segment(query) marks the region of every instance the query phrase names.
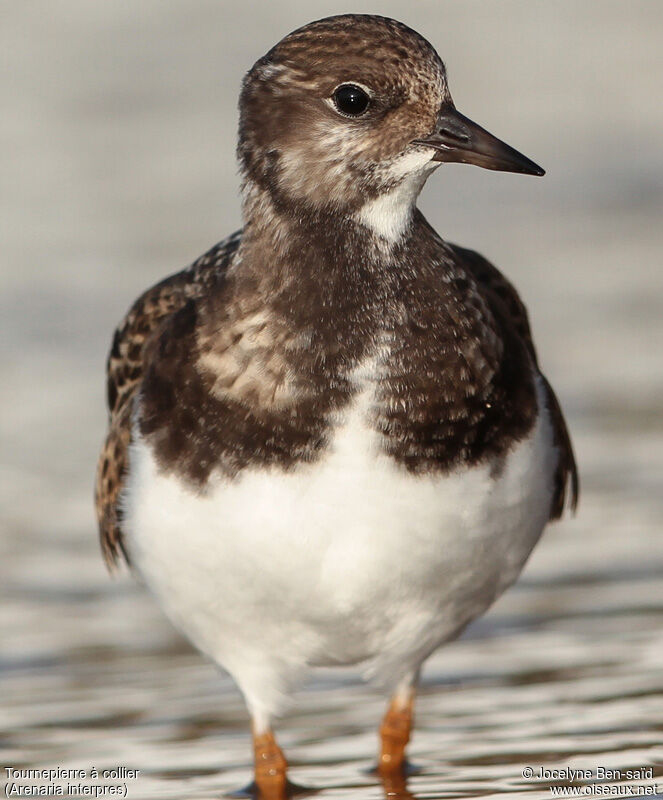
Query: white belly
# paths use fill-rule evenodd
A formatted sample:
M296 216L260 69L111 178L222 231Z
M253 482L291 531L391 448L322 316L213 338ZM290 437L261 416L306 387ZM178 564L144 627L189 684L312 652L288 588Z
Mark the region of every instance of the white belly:
M539 420L528 438L513 448L495 479L489 464L444 475L413 476L379 451L377 436L364 423L369 393L363 393L352 408L322 460L291 471L244 470L236 480L214 479L205 494L197 494L172 475L160 473L148 445L138 437L131 451L130 474L124 498L126 542L132 561L174 622L204 651L233 675L252 705L274 711L300 668L312 665L366 663L368 672L396 680L483 611L517 577L547 522L556 458L548 415L539 389Z

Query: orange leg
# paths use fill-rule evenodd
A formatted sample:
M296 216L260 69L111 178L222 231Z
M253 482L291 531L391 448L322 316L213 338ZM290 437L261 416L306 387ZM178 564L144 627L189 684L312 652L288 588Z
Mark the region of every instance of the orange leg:
M284 800L287 796L287 762L271 730L259 734L254 730L253 736L255 772L255 784L258 791L258 796L263 800Z
M400 691L393 697L380 727L380 752L378 764L378 771L383 774L401 772L405 765L405 750L410 738L413 720L413 710L415 691L411 685Z

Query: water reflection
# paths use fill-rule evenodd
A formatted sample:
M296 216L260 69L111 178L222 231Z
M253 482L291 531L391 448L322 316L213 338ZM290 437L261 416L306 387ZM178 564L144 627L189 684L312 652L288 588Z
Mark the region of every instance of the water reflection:
M391 773L383 773L379 775L385 798L392 798L392 800L414 800L415 796L408 790L407 783L408 773L404 770L398 770Z
M314 787L301 785L288 780L285 790L275 787L271 789L264 787L261 791L254 782L241 789L228 792L225 796L233 800L290 800L295 797L303 800L314 797L333 789L356 790L360 795L367 787L362 784L346 784L342 786ZM400 769L385 773L378 773L377 768L367 771L374 779L376 787L381 787L385 800L416 800L416 796L409 791L407 784L408 778L412 771Z

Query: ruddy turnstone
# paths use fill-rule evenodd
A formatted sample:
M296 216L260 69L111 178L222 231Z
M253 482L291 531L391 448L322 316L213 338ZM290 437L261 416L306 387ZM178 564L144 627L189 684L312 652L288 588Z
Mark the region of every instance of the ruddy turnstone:
M263 796L280 797L286 788L286 763L270 727L303 672L318 665L358 665L393 692L380 732L379 768L385 776L402 770L418 673L425 659L484 611L517 577L547 522L577 501L577 476L571 444L558 401L538 366L525 308L510 282L479 254L441 240L415 205L426 178L444 162L462 162L496 170L543 175L536 164L459 113L452 102L442 61L426 39L399 22L378 16L342 15L314 22L286 36L248 71L241 93L238 155L243 177L243 227L191 265L140 295L115 333L108 363L110 430L99 462L96 499L103 554L111 567L123 556L144 579L174 623L205 653L234 677L246 700L253 722L256 785Z

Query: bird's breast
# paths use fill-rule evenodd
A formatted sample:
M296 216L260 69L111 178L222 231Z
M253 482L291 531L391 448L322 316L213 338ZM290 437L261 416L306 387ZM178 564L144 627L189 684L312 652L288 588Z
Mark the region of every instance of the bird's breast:
M338 418L325 453L316 461L283 468L276 465L252 465L233 478L219 472L202 493L175 472L163 472L149 443L138 434L132 447L130 475L124 501L127 541L132 559L169 612L203 650L218 658L226 640L240 641L263 619L274 648L283 647L280 636L302 649L297 658L311 664L351 663L374 658L391 647L434 647L483 610L515 579L545 525L550 505L555 456L547 413L541 413L528 436L513 446L497 467L495 461L416 475L383 451L380 433L373 424L377 385L370 379Z

